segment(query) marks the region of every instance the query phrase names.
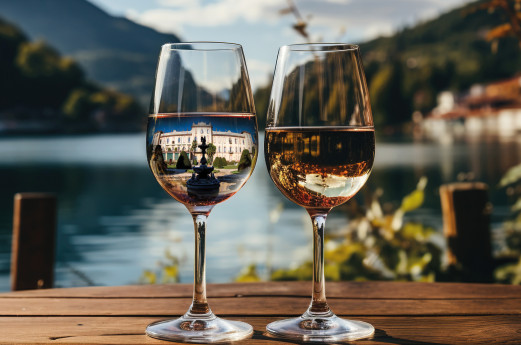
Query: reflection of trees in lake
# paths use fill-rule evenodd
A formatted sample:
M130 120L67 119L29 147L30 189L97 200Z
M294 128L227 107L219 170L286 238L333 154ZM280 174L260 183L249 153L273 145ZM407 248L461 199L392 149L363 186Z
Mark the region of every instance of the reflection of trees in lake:
M337 54L333 51L318 51L314 58L303 61L289 61L290 66L294 66L285 76L285 83L279 99L273 101L268 108L268 112L275 112L278 105L278 122L298 126L318 126L326 121L331 126L343 126L364 123L371 123L371 121L361 121L361 118L371 113L369 102L363 102L368 96L366 88L357 81L362 71L362 67L355 64L351 58L352 54L359 54L355 51L348 54Z

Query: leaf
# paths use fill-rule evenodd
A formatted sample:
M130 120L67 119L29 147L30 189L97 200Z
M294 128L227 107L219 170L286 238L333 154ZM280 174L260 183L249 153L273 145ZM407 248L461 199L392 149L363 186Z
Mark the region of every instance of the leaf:
M521 211L521 199L520 197L512 207L512 211L517 212L517 211Z
M487 33L486 38L489 42L495 39L502 38L508 36L514 32L510 23L506 23L498 26L492 29Z
M502 178L499 183L499 187L504 187L509 185L520 181L521 179L521 164L519 164L509 169Z
M164 270L165 279L166 278L176 278L178 274L178 267L176 266L165 266L163 270Z
M411 193L403 198L400 208L404 213L409 212L418 208L423 204L424 200L424 191L422 190L416 190Z
M155 273L151 271L147 270L146 269L143 273L141 279L139 280L143 282L146 284L155 284L157 280L157 277Z
M423 176L422 176L418 182L417 185L416 189L419 190L424 190L426 186L428 181L427 177Z
M301 35L306 38L308 38L308 34L306 30L307 25L306 23L302 21L298 21L297 23L293 25L293 29L294 29Z
M234 280L237 282L257 282L262 281L257 272L257 269L255 264L250 264L249 266L242 270L241 274Z

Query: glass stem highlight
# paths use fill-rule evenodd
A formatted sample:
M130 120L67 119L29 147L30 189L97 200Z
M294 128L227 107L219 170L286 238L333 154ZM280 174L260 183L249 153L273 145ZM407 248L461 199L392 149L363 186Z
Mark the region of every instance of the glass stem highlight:
M194 280L193 301L188 313L192 315L210 314L212 313L209 307L206 296L206 273L205 250L205 239L207 215L197 214L193 214L194 227L195 233L195 252L194 275Z
M314 214L310 213L313 227L313 283L312 300L307 312L309 315L324 316L333 312L331 312L326 300L324 270L324 243L325 225L327 213Z

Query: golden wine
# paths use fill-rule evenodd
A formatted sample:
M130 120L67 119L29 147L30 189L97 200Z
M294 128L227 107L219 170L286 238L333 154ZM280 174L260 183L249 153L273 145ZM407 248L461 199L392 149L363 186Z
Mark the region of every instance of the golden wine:
M330 209L347 201L357 193L367 180L373 165L375 150L374 127L284 127L266 128L265 143L266 162L271 178L284 195L292 201L306 208Z

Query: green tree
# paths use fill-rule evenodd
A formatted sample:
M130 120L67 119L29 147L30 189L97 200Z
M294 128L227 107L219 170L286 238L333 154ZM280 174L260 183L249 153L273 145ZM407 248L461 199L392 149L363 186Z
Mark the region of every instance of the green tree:
M56 109L60 107L66 99L71 89L81 86L84 82L84 77L81 69L71 58L64 58L54 49L42 41L21 43L15 62L16 66L19 70L26 88L25 93L32 96L26 98L25 102L30 105L39 106L50 106Z
M206 153L208 157L208 164L211 165L212 165L213 161L213 158L217 150L216 146L212 143L210 143L207 148Z
M224 157L216 157L213 162L213 165L218 168L224 168L228 163Z
M156 145L150 158L149 164L152 171L155 175L162 175L166 173L167 165L165 161L164 160L162 149L160 145Z
M192 157L193 158L198 145L197 141L194 139L192 142L190 149L190 157Z
M176 163L176 169L190 169L192 166L190 162L190 160L187 153L183 150L184 151L181 151L180 155Z
M72 91L62 107L62 111L69 120L76 121L84 121L88 119L93 109L93 104L91 99L91 95L87 90L83 89L76 89Z
M27 38L23 32L16 27L1 19L0 20L0 93L3 97L0 97L0 108L4 108L12 106L22 99L22 94L23 86L20 80L21 78L18 70L15 66L15 59L18 53L20 45L26 42Z
M245 149L242 152L239 162L238 167L238 171L240 172L252 166L252 162L249 150Z
M258 88L257 89L254 94L254 101L256 109L257 115L257 119L259 130L264 130L266 126L267 113L268 107L271 88L271 82L266 85Z
M388 64L379 70L374 76L370 83L369 89L372 101L374 119L375 125L395 125L403 123L411 119L411 108L408 99L405 98L403 87L403 70L401 61L396 58L392 63Z

